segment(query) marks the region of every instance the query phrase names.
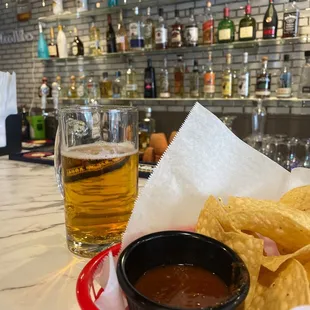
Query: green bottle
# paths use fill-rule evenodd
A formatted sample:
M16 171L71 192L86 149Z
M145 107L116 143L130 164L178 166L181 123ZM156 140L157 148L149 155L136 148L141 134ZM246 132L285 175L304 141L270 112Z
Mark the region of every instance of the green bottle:
M220 22L218 26L218 42L221 43L229 43L234 41L235 35L235 26L232 20L229 18L230 12L229 8L226 6L225 5L224 12L224 19L220 21Z

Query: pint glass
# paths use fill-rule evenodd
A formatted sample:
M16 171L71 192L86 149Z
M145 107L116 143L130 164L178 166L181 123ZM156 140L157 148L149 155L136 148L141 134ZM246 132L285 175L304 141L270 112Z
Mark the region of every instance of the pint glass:
M78 255L86 257L92 257L104 249L121 240L121 236L125 229L137 195L138 167L138 111L132 107L114 107L95 105L93 106L81 106L65 107L59 110L59 125L55 145L55 165L57 182L63 195L64 201L67 242L69 250Z

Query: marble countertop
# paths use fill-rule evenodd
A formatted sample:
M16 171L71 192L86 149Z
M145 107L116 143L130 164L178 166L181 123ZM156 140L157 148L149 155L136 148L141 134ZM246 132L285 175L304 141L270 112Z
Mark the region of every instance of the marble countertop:
M66 245L63 206L63 202L55 182L53 168L49 166L10 161L4 157L0 157L0 164L0 304L0 309L11 310L79 310L75 295L75 288L77 276L88 260L76 257L68 251ZM146 180L141 180L140 187L144 184Z

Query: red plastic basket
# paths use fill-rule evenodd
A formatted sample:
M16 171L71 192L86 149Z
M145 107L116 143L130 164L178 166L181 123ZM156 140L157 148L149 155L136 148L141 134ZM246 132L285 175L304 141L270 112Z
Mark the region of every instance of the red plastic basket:
M97 269L99 265L105 257L107 257L110 251L114 256L118 255L122 244L116 244L110 248L100 253L90 260L81 272L78 278L76 288L76 294L79 305L82 310L98 310L94 302L100 295L103 291L102 287L96 292L94 284L94 276Z

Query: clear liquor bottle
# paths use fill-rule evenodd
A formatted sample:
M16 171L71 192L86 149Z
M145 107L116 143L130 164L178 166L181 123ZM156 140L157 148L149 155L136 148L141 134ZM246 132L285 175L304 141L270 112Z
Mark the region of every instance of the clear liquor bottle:
M153 18L152 20L151 15L151 9L149 6L147 9L147 17L144 23L144 31L145 49L148 50L152 50L154 45L154 41L155 35Z
M163 98L170 98L171 95L170 90L169 73L167 65L167 58L164 58L164 65L162 69L161 68L160 79L160 97Z
M101 98L111 98L112 96L112 81L110 80L108 76L108 72L104 72L103 75L103 76L99 83L100 93Z
M298 32L299 22L300 12L296 4L296 1L292 0L289 0L289 4L285 5L285 10L283 16L283 36L284 38L289 37L296 37L298 36Z
M183 45L183 25L180 20L179 15L179 10L175 10L175 21L173 25L171 27L171 35L170 46L173 48L182 47Z
M306 98L306 99L310 98L310 51L306 51L305 54L306 63L302 70L302 74L300 78L299 99L300 98Z
M199 33L198 26L195 17L194 13L194 9L191 8L190 11L190 16L187 24L185 28L185 32L184 34L186 45L190 47L191 46L196 46L198 45Z
M290 65L289 60L290 62L290 56L286 54L284 57L283 70L281 73L277 90L277 97L280 98L290 98L292 94L292 75L290 71Z
M183 98L184 96L184 82L185 66L183 60L183 56L179 55L177 56L178 58L177 63L174 70L174 89L175 97Z
M89 33L90 33L90 39L89 52L91 56L97 56L102 54L102 52L100 46L100 32L98 28L96 26L94 22L92 22L91 25Z
M93 73L91 73L88 78L87 81L87 95L89 103L93 103L97 102L98 97L99 93L99 89L97 80L95 78Z
M121 98L123 97L123 93L124 85L121 76L121 72L119 71L117 71L115 75L115 78L112 85L113 95L112 97L115 98Z
M118 52L124 52L128 51L129 47L128 42L128 38L126 29L124 25L123 18L123 13L121 9L120 12L118 28L116 35L116 39L117 49Z
M243 55L243 65L239 73L238 80L238 94L240 98L248 98L250 94L249 95L250 83L250 74L248 66L248 54L246 51Z
M85 99L86 97L87 92L86 85L85 76L83 72L79 77L78 79L77 88L77 94L80 99Z
M194 65L192 73L190 75L190 97L195 98L199 98L200 94L200 90L201 82L200 74L197 60L194 60Z
M207 98L214 98L215 94L215 78L216 76L214 71L213 70L212 55L212 51L209 51L208 54L208 60L205 72L204 73L203 79L204 81L204 89L203 87L204 97Z
M130 43L130 48L133 50L144 50L145 43L144 38L144 29L142 20L140 15L139 14L139 8L138 6L134 9L135 14L132 21L129 25Z
M268 57L264 56L263 58L262 56L262 67L261 71L257 76L256 88L256 92L255 93L257 98L266 98L270 97L271 93L271 75L268 71L267 69L268 65Z
M68 98L78 98L77 91L76 83L76 79L74 75L72 75L70 79L71 83L69 88L68 91Z
M136 75L136 71L133 66L132 61L133 60L129 59L128 64L128 68L126 74L126 97L129 98L135 98L138 96L138 92Z
M233 95L233 73L231 67L231 60L232 58L230 53L226 54L226 64L223 71L222 76L222 97L225 98L231 98Z

